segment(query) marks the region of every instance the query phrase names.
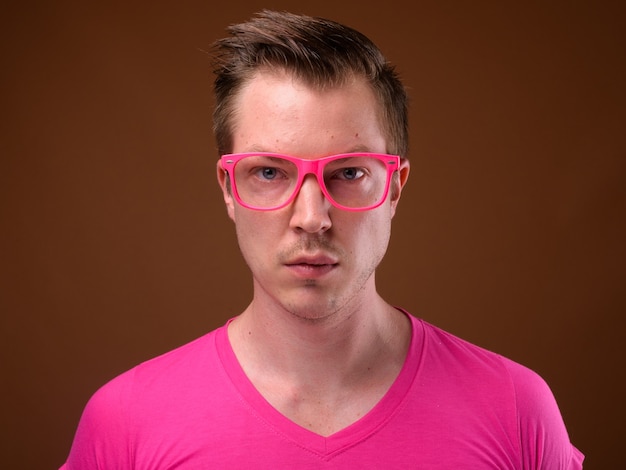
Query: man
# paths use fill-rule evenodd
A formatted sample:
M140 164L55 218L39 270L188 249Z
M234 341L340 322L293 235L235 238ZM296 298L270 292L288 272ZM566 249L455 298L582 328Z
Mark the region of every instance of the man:
M267 11L248 22L230 28L231 36L217 43L215 132L220 155L216 170L229 217L234 221L241 251L253 275L254 296L246 310L218 330L122 374L99 390L86 406L65 468L73 470L91 468L171 469L176 468L309 468L582 469L582 454L571 445L554 398L545 383L533 372L507 359L467 343L388 304L376 291L375 270L386 252L392 220L409 173L406 93L393 69L369 40L350 28L325 20Z

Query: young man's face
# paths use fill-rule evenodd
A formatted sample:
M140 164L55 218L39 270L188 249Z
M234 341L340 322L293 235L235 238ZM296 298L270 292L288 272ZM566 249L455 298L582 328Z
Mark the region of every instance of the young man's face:
M321 319L344 309L356 309L375 293L374 272L385 252L389 241L391 220L394 214L401 188L408 174L408 162L402 161L399 179L395 177L390 194L385 203L376 209L360 212L349 212L334 207L324 196L314 176L308 175L294 201L281 209L270 211L256 211L240 206L227 189L225 172L218 163L218 178L223 190L229 216L234 220L240 248L253 276L255 304L285 311L302 318ZM364 81L357 80L342 87L323 90L313 89L285 74L264 72L256 75L243 89L238 97L233 132L233 153L268 152L310 159L350 152L386 153L386 140L379 119L378 104L372 91Z

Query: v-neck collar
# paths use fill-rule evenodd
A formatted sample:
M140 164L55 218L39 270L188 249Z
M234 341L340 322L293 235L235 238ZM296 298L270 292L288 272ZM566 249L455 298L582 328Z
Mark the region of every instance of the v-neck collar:
M424 336L423 325L415 318L402 309L401 311L410 318L412 331L408 353L401 371L387 392L375 406L359 420L329 436L322 436L307 429L290 420L273 407L258 391L246 375L236 357L229 340L227 332L230 321L216 332L215 338L217 350L224 369L235 388L250 408L251 412L268 424L276 433L319 455L328 457L349 447L356 445L383 427L395 414L403 402L414 381L422 355L422 348Z

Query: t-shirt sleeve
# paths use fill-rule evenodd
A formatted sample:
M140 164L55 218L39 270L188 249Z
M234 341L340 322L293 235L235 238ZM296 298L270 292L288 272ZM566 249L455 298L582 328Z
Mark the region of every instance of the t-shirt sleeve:
M563 419L553 394L546 382L535 372L518 364L506 361L515 389L517 406L519 435L522 457L522 469L547 469L578 470L582 469L583 455L578 449L571 444Z
M131 461L131 453L129 435L131 431L131 425L128 412L129 408L128 401L129 397L131 372L118 377L106 384L95 393L88 402L80 419L67 462L60 469L66 470L101 469L113 469L132 468Z

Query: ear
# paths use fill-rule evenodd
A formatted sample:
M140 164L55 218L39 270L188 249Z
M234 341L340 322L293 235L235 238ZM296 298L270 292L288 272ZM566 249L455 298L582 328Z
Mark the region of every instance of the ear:
M401 158L399 168L393 178L392 178L390 191L391 195L391 202L392 218L395 213L399 202L402 190L406 183L410 172L410 164L409 160L405 158Z
M233 221L235 220L234 211L234 199L232 195L232 190L229 176L227 171L222 166L221 160L218 160L217 165L217 176L218 182L222 190L224 199L226 206L228 215Z

